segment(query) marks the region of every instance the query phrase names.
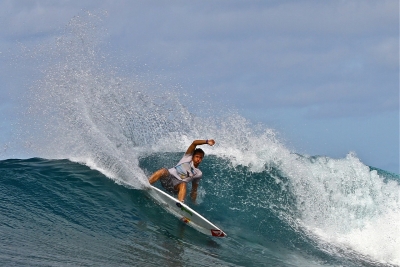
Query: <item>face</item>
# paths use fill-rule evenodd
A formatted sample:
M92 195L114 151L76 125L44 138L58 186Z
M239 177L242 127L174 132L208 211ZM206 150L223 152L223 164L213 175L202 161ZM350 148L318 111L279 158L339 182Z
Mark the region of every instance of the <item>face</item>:
M202 153L195 153L197 154L193 155L192 159L193 161L193 165L197 168L198 166L201 162L204 156Z

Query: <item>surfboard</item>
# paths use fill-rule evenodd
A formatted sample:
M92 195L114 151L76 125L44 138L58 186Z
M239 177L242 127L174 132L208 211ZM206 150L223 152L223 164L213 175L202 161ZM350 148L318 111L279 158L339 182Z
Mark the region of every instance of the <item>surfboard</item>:
M153 186L150 186L149 190L146 190L153 199L170 213L185 223L202 233L210 236L219 237L223 237L227 236L222 230L213 224L191 208L177 199L163 191Z

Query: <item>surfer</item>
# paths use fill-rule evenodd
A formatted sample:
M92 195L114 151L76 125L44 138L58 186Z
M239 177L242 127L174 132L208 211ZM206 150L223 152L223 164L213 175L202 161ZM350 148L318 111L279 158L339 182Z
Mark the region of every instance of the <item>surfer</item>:
M190 195L193 202L195 202L197 195L197 190L199 182L202 177L202 172L198 167L202 161L205 154L203 150L199 148L195 148L199 145L207 144L213 146L216 142L212 139L207 140L196 140L190 145L182 158L175 167L169 169L163 168L157 171L150 176L149 181L150 184L153 184L159 180L164 188L168 191L174 194L178 195L177 199L183 203L186 195L187 183L192 182L192 189Z

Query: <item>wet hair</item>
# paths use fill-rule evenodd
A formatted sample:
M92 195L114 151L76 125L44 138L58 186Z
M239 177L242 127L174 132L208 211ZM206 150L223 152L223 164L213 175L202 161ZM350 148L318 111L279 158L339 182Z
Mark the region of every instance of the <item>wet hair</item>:
M196 154L203 154L203 158L205 156L205 152L201 149L200 148L196 148L194 151L192 156L194 156Z

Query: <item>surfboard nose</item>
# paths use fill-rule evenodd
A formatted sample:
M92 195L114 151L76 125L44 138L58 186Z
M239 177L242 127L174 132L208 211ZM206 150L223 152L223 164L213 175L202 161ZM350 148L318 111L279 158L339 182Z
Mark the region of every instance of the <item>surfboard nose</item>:
M226 237L227 235L221 230L217 230L211 229L211 232L212 236L219 237Z

